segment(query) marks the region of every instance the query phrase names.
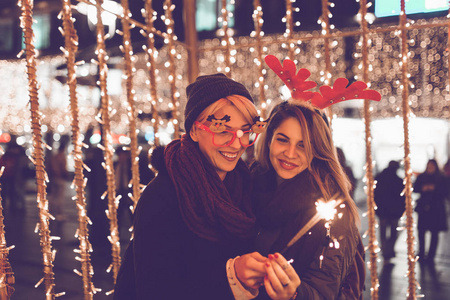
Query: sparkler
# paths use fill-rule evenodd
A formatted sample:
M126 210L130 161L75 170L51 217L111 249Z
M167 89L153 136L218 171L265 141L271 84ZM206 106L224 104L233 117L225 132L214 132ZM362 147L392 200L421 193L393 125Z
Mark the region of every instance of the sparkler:
M289 242L282 252L283 253L303 236L307 232L321 220L323 219L327 221L333 220L336 213L337 212L336 207L340 205L344 201L341 199L333 200L326 202L322 200L319 200L315 203L317 212L297 233ZM329 227L329 223L326 227L328 232Z

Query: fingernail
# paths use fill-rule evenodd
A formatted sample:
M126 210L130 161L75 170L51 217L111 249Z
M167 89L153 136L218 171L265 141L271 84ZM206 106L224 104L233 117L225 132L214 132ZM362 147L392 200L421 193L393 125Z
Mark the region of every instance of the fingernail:
M274 255L270 254L268 256L269 259L273 259L274 257ZM275 255L275 257L276 257L276 256Z
M279 258L279 255L276 253L274 254L275 258Z
M270 263L266 263L266 265L265 263L266 267L270 267Z

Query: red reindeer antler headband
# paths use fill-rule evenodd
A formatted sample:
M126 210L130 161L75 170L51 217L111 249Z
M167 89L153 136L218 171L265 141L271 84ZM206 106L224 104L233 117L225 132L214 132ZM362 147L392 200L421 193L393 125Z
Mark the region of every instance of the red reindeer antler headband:
M356 81L347 87L349 81L345 78L339 78L334 82L333 87L327 86L322 86L319 88L320 92L306 91L317 86L315 82L305 80L312 74L306 69L302 68L296 74L296 68L295 63L291 60L285 59L282 66L281 62L273 55L266 55L265 60L266 64L272 69L291 91L291 95L293 99L306 101L310 100L313 105L321 109L323 109L333 104L347 100L358 99L365 99L377 101L381 101L381 97L380 93L374 90L367 89L367 84L361 81Z

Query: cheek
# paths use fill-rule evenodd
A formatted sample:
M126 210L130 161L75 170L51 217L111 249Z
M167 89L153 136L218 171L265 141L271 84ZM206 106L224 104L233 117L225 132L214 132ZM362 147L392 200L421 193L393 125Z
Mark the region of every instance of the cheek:
M198 139L198 144L201 151L205 156L209 156L215 149L215 146L213 145L211 140L204 136L202 136L200 135Z

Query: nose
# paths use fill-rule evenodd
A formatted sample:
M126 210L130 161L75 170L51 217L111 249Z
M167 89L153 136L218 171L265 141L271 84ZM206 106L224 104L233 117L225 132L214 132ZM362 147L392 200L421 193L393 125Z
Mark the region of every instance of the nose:
M234 140L229 146L235 149L240 149L242 146L238 137L236 136Z
M295 158L296 156L296 146L294 145L289 145L286 149L284 153L287 158Z

